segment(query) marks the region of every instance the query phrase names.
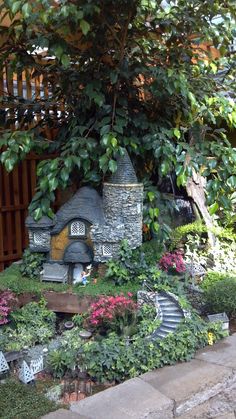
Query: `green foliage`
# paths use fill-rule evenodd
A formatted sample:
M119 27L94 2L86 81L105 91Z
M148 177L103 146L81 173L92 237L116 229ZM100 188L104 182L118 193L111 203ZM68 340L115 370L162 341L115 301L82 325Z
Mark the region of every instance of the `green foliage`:
M70 351L66 353L64 349L58 349L49 353L47 360L48 365L54 377L58 378L62 378L65 374L67 371L71 371L75 365L76 360L76 356L74 352Z
M209 289L213 286L220 281L231 278L232 279L236 279L236 275L235 277L231 277L229 274L211 271L208 271L203 280L200 284L200 286L202 289L207 291Z
M72 319L73 322L75 326L80 327L83 325L84 320L84 316L80 314L77 314L73 316Z
M145 254L142 247L133 251L132 251L126 239L121 244L117 259L111 259L107 264L107 270L105 276L106 279L113 281L115 285L121 285L131 283L133 282L140 283L144 280L150 278L148 277L157 278L160 273L158 269L153 265L148 264L145 258Z
M140 309L139 314L138 333L140 337L149 337L154 331L160 327L161 321L157 316L156 310L154 306L150 304L143 304Z
M35 345L37 343L45 343L49 341L49 339L53 337L55 333L55 329L56 315L51 311L47 309L45 300L41 299L38 303L34 302L27 304L21 308L11 313L11 318L13 321L14 328L10 327L6 328L4 332L7 335L8 339L6 350L19 350L26 346L27 347Z
M217 281L207 288L204 295L209 314L210 313L218 313L225 312L230 318L235 317L236 313L236 277L232 278L227 278Z
M100 342L96 341L90 341L83 346L83 364L90 375L101 381L114 381L119 382L165 365L173 364L179 361L187 361L191 359L198 348L205 346L208 342L208 332L211 331L214 335L214 342L223 336L221 325L214 325L204 322L199 319L195 319L186 321L175 334L169 334L165 339L152 341L137 335L129 342L120 338L115 334L111 334Z
M233 24L236 13L233 2L216 2L212 8L212 2L193 0L183 0L164 8L162 1L123 0L87 1L73 2L65 0L59 5L53 1L5 0L1 5L1 14L11 19L10 27L0 27L4 42L0 48L1 66L8 60L8 72L34 68L33 77L43 74L52 86L49 97L42 99L36 96L31 100L12 95L1 99L5 108L14 108L16 112L12 118L20 127L32 122L40 109L52 109L62 98L66 109L62 119L55 120L50 112L45 112L45 119L34 129L27 131L6 132L1 136L0 147L5 146L0 159L8 171L31 150L39 154L52 153L55 157L41 161L38 166L38 191L29 207L37 220L44 214L51 216L50 204L55 198L55 189L66 187L73 178L75 170L78 181L100 184L104 177L116 170L116 154L122 154L124 147L128 148L141 178L156 179L160 181L175 172L178 186L184 186L194 170L203 174L207 180L208 202L212 212L219 210L230 210L236 183L236 150L231 147L222 126L236 127L236 113L234 100L229 98L235 90L235 58L226 52L233 39ZM221 58L212 60L211 49L202 56L199 45L210 40L221 53ZM60 128L56 141L46 141L41 130L46 125ZM34 51L39 49L47 49L48 56L56 58L44 67ZM157 206L148 208L149 223L155 231L158 227ZM4 128L10 128L12 120L3 111L2 122ZM224 78L214 77L218 72L225 69ZM186 166L186 155L191 158ZM195 141L189 141L190 132Z
M24 385L12 379L13 380L8 380L1 384L0 411L0 417L6 419L36 419L40 418L50 412L58 409L58 405L54 402L50 401L35 387Z
M236 235L232 229L226 229L219 227L214 227L209 229L204 225L196 221L195 223L179 227L173 232L172 248L182 246L185 250L185 258L186 262L190 263L194 262L202 265L207 269L209 268L217 272L228 272L234 275L236 272L236 262L235 258L236 252ZM207 238L207 231L211 231L216 237L216 242L213 249L208 245Z
M214 227L210 229L204 224L200 221L196 221L192 223L180 226L173 230L173 232L171 236L171 247L173 248L177 247L185 242L189 234L196 234L200 236L206 237L206 234L209 229L216 237L217 237L231 241L236 241L236 235L232 229L223 228L219 227Z
M25 277L39 279L40 275L41 270L42 272L43 266L44 261L45 263L46 257L44 253L39 253L31 252L30 249L26 249L23 254L22 260L22 264L20 266L20 271L23 277Z

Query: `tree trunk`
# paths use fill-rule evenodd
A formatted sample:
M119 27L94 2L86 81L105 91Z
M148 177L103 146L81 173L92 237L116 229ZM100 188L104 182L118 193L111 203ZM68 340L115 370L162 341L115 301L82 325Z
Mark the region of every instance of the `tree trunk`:
M186 190L188 195L192 199L194 203L197 207L208 229L208 235L209 243L212 248L216 245L216 239L213 233L213 228L214 226L212 218L207 208L206 201L205 191L206 183L206 179L198 173L193 169L193 173L191 177L188 178L186 186ZM194 141L194 136L192 131L189 132L190 142L189 140L190 146L194 147L195 139ZM191 160L191 156L187 153L185 161L185 166L189 165Z
M193 171L192 177L188 179L186 186L186 190L189 197L191 197L193 201L196 205L208 229L208 236L211 247L215 247L216 240L212 230L214 226L211 216L207 208L205 196L205 186L206 182L204 178L200 174Z

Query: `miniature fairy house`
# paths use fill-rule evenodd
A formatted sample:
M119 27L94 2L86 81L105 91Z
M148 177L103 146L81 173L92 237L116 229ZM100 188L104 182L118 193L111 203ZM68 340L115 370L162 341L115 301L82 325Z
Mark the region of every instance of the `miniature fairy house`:
M83 187L65 204L59 210L53 220L43 216L37 223L31 216L27 217L26 222L29 232L30 249L35 252L48 252L48 261L44 266L43 280L56 280L65 282L69 274L69 266L73 268L77 263L85 266L94 262L102 263L117 255L121 241L126 238L131 248L136 248L142 244L142 218L143 196L143 185L138 183L135 172L127 152L117 160L117 170L108 183L103 184L103 198L95 190L89 187Z

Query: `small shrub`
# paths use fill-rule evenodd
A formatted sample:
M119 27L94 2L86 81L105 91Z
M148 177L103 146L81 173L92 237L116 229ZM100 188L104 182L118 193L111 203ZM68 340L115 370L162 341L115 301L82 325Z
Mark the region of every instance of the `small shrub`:
M212 271L208 271L203 280L200 284L200 286L203 290L207 290L213 286L220 281L224 280L229 278L236 279L236 275L235 277L225 273L218 272Z
M169 252L163 255L159 262L159 265L163 271L175 271L178 273L182 273L186 271L186 269L183 257L183 252L177 250L171 253Z
M49 367L54 377L58 378L62 378L66 373L70 371L75 367L76 359L76 355L74 351L69 351L65 352L65 350L60 348L49 353L47 361Z
M146 246L142 246L135 250L131 250L127 240L124 240L121 244L117 259L111 260L107 263L107 270L104 278L114 282L114 284L120 286L126 284L135 282L138 283L142 283L142 281L151 277L157 277L160 273L160 272L155 265L156 265L158 258L158 254L151 265L150 259L145 255L151 253L147 250Z
M47 309L46 305L46 301L42 299L38 303L34 302L27 304L23 307L11 313L11 318L14 323L14 329L8 328L5 333L9 336L9 342L7 348L9 350L18 350L25 346L31 346L37 343L45 343L49 341L49 339L53 337L55 333L55 327L56 317L55 313Z
M77 314L73 316L72 319L73 322L75 326L80 327L83 325L84 320L84 316L80 314Z
M0 292L0 326L9 322L9 317L8 317L13 308L14 304L16 301L16 299L14 295L11 291L2 291L4 292Z
M236 316L236 278L226 278L217 282L205 290L205 299L206 303L209 313L214 313L225 312L231 318Z
M45 262L46 258L45 254L43 253L36 253L32 252L28 249L27 248L24 252L22 259L22 263L20 266L20 271L23 277L35 278L39 278L41 272L43 268L43 263Z
M104 296L99 299L96 303L92 304L87 321L88 325L101 333L106 333L109 331L114 331L120 335L124 333L128 327L129 331L134 324L135 324L137 316L137 304L130 298L129 298L122 295L118 296ZM129 295L131 298L132 294Z
M207 234L208 230L212 232L214 235L222 240L223 239L231 241L236 241L236 233L231 229L224 228L220 227L213 227L210 229L204 224L200 221L195 221L195 222L181 226L180 226L173 230L171 238L171 245L172 249L173 249L183 243L186 239L187 235L192 234L196 234L203 237L207 238Z

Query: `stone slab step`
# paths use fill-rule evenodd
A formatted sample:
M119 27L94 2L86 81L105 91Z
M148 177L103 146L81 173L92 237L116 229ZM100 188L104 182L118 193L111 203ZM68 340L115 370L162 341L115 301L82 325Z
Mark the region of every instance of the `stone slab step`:
M122 384L104 391L81 401L72 403L70 409L75 413L82 415L91 419L137 419L146 418L155 419L153 418L170 419L174 416L172 413L174 404L172 400L162 394L155 388L139 378L134 378Z
M172 324L177 324L179 325L182 319L182 317L177 317L177 318L172 316L170 317L166 315L164 318L163 323L165 322L170 324L174 323Z
M170 329L174 329L174 330L179 326L179 322L171 322L169 323L168 321L164 320L160 327L168 328Z
M186 414L186 415L194 408L200 405L219 393L224 388L228 386L232 380L236 380L236 376L231 369L221 365L212 365L206 362L195 359L186 363L180 363L176 365L167 367L142 375L142 379L157 389L163 394L171 399L175 400L175 416L177 417Z
M183 317L182 313L176 311L176 313L171 312L170 310L170 312L168 311L163 312L165 313L165 317L169 319L173 318L173 319L175 318L179 320L182 320L183 318Z
M60 409L53 412L52 412L42 417L41 419L88 419L88 417L77 413L75 413L69 410L64 409Z

